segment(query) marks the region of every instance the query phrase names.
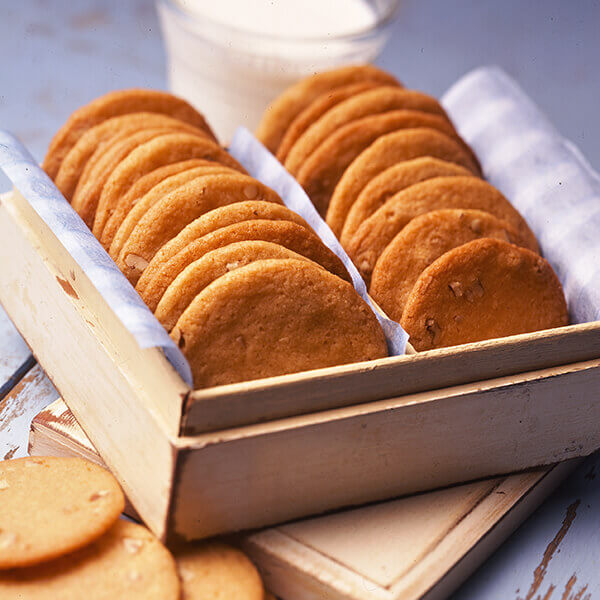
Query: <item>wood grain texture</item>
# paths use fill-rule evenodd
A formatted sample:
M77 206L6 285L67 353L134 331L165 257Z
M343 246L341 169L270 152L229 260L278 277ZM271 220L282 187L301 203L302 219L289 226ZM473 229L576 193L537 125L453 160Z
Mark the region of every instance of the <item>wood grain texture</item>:
M2 351L0 354L0 400L4 397L33 365L33 361L29 348L8 317L8 316L0 304L0 342Z

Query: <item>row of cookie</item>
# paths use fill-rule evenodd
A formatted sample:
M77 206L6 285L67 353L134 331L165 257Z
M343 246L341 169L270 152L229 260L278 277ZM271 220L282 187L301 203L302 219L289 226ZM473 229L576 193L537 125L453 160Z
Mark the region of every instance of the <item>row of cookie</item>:
M507 321L480 318L500 299L491 293L492 285L486 285L486 295L470 294L475 280L461 282L467 292L460 302L452 304L452 326L430 306L433 286L415 285L423 272L423 281L432 275L426 268L447 251L478 238L496 237L538 253L537 241L523 218L501 193L483 180L476 157L458 134L438 101L418 92L403 89L390 75L371 66L347 67L309 77L297 83L276 99L266 112L257 134L298 180L344 246L370 288L370 293L389 316L403 324L416 348L422 350L567 324L567 316L562 289L549 265L542 258L519 249L508 249L499 244L482 243L469 246L468 255L474 273L486 253L512 256L514 261L535 266L524 280L525 267L517 278L527 287L523 296L533 302L531 288L551 297L547 312L517 309L519 285L513 281L512 305L521 318ZM500 275L509 279L515 274L508 269ZM477 288L481 289L481 278L476 274Z
M179 344L191 364L196 388L382 357L387 353L384 337L377 320L349 283L349 276L340 259L326 247L303 219L284 206L276 192L246 174L242 167L210 137L210 130L180 131L156 125L166 119L187 129L189 125L173 116L135 111L145 92L136 90L111 93L76 111L53 140L43 166L76 209L147 304ZM170 94L146 92L149 98L161 97L167 105ZM182 101L174 98L172 105L179 108Z
M251 561L239 550L218 542L180 546L170 551L143 526L118 519L124 507L124 496L116 479L106 470L88 461L77 458L30 457L0 462L0 492L2 503L0 514L0 597L33 600L64 598L127 598L131 600L180 600L235 598L241 600L266 600L272 597L265 592L260 576Z

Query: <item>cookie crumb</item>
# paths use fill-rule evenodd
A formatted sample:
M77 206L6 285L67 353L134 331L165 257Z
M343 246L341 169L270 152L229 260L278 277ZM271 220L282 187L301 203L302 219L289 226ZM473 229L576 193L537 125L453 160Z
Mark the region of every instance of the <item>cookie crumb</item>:
M17 534L13 532L1 531L0 529L0 549L6 549L12 546L16 543L17 539Z
M452 281L448 286L454 295L455 297L459 298L463 296L463 291L461 282L457 281Z
M100 490L96 492L95 492L89 497L89 501L94 502L109 495L111 493L107 490Z
M440 328L436 321L434 319L430 318L426 320L426 328L431 337L432 341L433 342L434 342L436 337L439 333L440 332Z
M131 554L137 554L141 549L144 543L143 540L138 539L134 538L123 538L123 544L127 552Z
M134 270L139 272L143 272L149 264L147 260L140 256L130 253L125 257L124 261L127 266Z
M0 490L3 490L9 488L9 485L7 481L3 479L0 479Z

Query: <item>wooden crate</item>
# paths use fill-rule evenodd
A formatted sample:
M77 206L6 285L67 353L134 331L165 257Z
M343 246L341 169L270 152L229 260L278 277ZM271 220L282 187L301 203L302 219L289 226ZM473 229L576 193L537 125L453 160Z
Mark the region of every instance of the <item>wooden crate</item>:
M445 598L473 572L539 504L578 463L578 459L502 478L479 481L282 525L240 536L236 540L250 556L260 570L269 589L284 599L345 600L408 600ZM31 455L81 456L103 465L102 460L64 402L58 399L36 416L31 426L29 448ZM129 505L125 511L135 517Z
M600 446L598 386L600 379L600 322L446 349L193 392L183 382L158 349L141 349L70 255L24 198L13 192L2 197L0 209L0 300L110 469L116 474L135 508L155 533L163 538L195 538L277 523L303 516L552 463L588 454Z

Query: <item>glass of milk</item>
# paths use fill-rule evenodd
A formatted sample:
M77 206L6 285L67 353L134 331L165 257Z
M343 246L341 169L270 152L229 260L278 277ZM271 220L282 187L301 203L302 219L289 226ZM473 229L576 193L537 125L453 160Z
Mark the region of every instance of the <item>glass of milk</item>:
M372 62L384 45L399 0L158 0L158 8L167 49L169 86L174 93L185 98L204 114L222 143L228 143L237 126L242 125L254 131L263 112L270 102L288 86L304 76L346 64L357 64Z

